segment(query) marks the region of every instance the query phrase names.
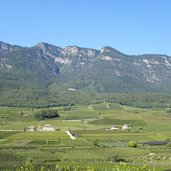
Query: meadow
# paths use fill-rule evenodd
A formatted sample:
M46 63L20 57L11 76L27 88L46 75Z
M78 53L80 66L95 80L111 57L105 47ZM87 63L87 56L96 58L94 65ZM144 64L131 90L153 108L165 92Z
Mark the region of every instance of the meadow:
M171 149L170 145L151 146L141 144L141 142L170 140L171 136L171 114L169 113L167 108L157 108L145 109L120 105L112 103L103 102L89 105L74 105L67 108L64 106L49 108L58 110L60 117L53 119L48 119L39 121L35 119L35 113L42 109L0 107L0 170L16 170L22 167L26 161L30 162L34 169L38 170L43 166L45 170L54 170L58 165L58 169L70 167L70 170L82 168L80 170L118 170L145 170L162 171L171 169ZM51 125L57 130L53 132L38 131L28 132L24 130L29 126L41 127L47 124ZM115 125L121 128L124 123L129 125L129 130L109 130L114 125ZM128 146L129 141L135 141L137 144L137 148L129 147ZM73 140L67 135L66 130L70 130L71 132L77 139Z

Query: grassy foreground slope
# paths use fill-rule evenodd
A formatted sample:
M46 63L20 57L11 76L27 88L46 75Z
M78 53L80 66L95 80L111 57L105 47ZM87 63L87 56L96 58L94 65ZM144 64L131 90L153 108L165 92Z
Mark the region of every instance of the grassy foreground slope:
M151 146L139 144L139 143L149 141L163 141L171 138L170 129L171 131L171 115L168 108L164 108L143 109L141 108L131 107L105 102L93 104L85 105L63 106L57 107L50 109L57 109L60 117L55 119L50 119L39 121L35 119L35 113L42 109L18 108L0 107L0 114L0 170L10 170L19 168L24 165L25 161L29 161L36 171L44 166L46 170L55 170L56 164L60 168L69 166L71 170L82 168L79 170L88 170L88 165L91 170L95 169L100 171L105 170L119 169L124 171L143 169L144 165L150 170L163 171L171 168L171 149L168 145L155 146ZM42 126L48 123L58 130L54 132L25 132L23 129L31 125L43 127ZM108 130L114 125L120 127L124 124L129 124L131 130ZM69 129L76 136L76 140L73 140L64 132ZM137 148L128 147L129 141L134 141L138 144ZM122 161L123 164L118 164ZM74 168L78 166L80 168Z

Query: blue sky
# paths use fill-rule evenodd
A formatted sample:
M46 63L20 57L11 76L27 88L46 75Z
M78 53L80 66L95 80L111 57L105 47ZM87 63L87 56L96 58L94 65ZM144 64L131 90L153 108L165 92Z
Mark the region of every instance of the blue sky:
M1 11L0 19L1 23L0 30L0 40L12 44L16 44L24 46L32 46L42 41L62 47L70 45L75 45L83 47L89 47L99 49L105 46L111 46L127 54L159 53L171 55L171 0L0 0L0 13Z

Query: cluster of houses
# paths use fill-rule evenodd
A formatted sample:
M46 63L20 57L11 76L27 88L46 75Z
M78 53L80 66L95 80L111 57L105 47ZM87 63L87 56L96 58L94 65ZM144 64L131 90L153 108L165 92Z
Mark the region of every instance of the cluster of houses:
M55 131L55 128L50 125L46 124L48 125L44 125L43 127L38 126L40 127L32 126L28 126L26 129L26 131L32 131L30 132L35 131Z
M45 125L41 127L40 126L38 127L31 125L33 126L29 126L24 130L27 131L32 131L30 132L35 131L55 131L56 129L50 125L48 124ZM123 124L122 126L114 125L109 129L105 129L108 130L129 130L132 128L127 124Z
M114 125L109 129L106 130L128 130L132 128L127 124L123 124L122 126Z

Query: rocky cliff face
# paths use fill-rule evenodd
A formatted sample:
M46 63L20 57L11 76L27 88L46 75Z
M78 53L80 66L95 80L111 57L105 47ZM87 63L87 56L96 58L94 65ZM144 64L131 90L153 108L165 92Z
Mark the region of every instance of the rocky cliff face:
M12 52L20 48L19 46L13 45L8 44L0 41L0 55Z
M15 46L0 42L0 65L1 81L7 82L10 88L9 77L16 80L16 85L20 86L21 81L32 82L38 83L42 85L47 85L54 84L62 86L62 88L67 88L71 87L78 90L91 90L99 92L147 92L171 92L171 56L150 54L135 56L130 56L122 53L111 47L104 47L100 50L98 50L87 48L83 48L75 46L69 46L65 48L62 48L42 42L31 48L24 48L19 46Z

